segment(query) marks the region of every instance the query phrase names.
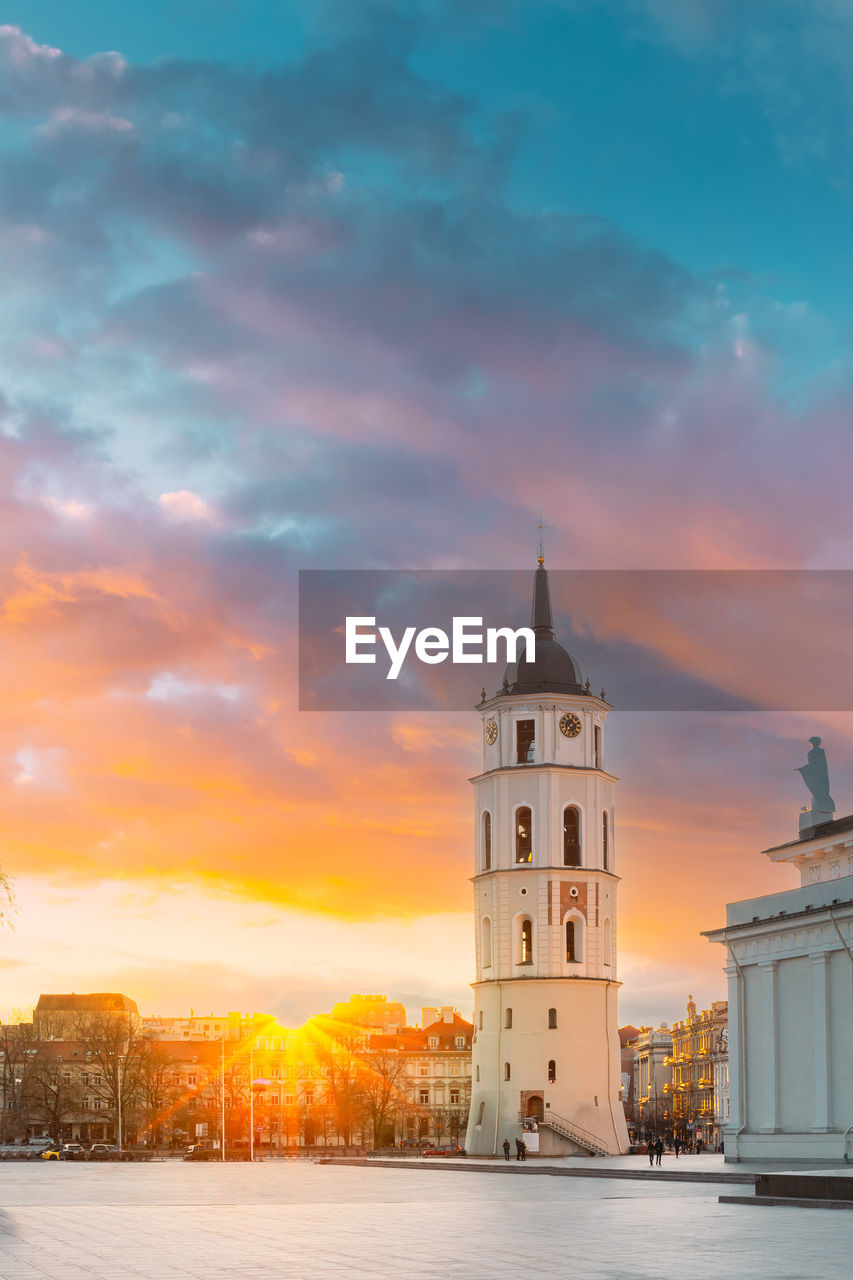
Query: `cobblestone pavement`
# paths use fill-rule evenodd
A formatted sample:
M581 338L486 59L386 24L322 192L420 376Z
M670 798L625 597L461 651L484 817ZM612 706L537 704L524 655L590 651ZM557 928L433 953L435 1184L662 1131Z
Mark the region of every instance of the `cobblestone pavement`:
M833 1280L849 1276L850 1217L846 1213L790 1208L750 1208L718 1204L724 1185L575 1178L497 1177L469 1172L331 1166L297 1161L248 1165L161 1163L110 1166L45 1163L0 1165L0 1277L4 1280L87 1280L138 1276L147 1280L304 1277L411 1277L415 1280L534 1276L621 1280L691 1276L691 1280L739 1280L754 1277L778 1280Z

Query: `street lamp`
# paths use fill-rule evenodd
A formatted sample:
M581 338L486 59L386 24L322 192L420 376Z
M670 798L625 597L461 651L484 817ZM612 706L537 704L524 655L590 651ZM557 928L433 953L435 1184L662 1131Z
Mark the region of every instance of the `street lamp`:
M220 1119L221 1129L221 1139L220 1143L221 1151L221 1161L225 1162L225 1056L225 1033L221 1039L221 1115Z
M122 1131L122 1099L121 1095L122 1077L121 1065L123 1061L122 1055L116 1053L110 1052L109 1056L115 1058L116 1074L117 1114L117 1137L119 1152L121 1152L123 1142Z

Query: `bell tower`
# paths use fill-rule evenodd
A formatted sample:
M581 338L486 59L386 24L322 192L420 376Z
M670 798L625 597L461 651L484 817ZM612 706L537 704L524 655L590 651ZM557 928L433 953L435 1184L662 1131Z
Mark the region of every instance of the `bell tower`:
M616 943L617 885L614 832L614 777L605 767L605 722L610 706L582 683L570 655L554 636L548 576L541 549L534 579L531 625L536 637L535 658L508 666L501 690L480 702L484 768L472 781L475 795L475 873L473 877L476 955L472 1101L465 1149L472 1155L497 1155L504 1140L523 1137L528 1147L547 1155L626 1152L629 1142L620 1096L621 1072L617 1017Z

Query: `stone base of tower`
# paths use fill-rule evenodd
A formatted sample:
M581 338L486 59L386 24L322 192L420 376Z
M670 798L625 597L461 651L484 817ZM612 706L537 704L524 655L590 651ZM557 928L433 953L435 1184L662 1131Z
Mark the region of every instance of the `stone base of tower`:
M472 1099L465 1147L469 1155L501 1155L503 1141L508 1138L514 1158L516 1138L524 1139L543 1156L620 1154L628 1151L628 1133L620 1097L621 1065L617 1021L617 983L608 980L559 978L551 979L512 979L474 984L475 996Z

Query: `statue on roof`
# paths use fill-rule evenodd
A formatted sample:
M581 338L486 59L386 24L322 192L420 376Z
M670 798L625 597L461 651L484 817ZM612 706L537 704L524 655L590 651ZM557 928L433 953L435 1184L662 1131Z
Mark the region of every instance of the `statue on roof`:
M811 794L812 798L811 813L831 816L835 811L835 803L829 793L828 769L825 751L821 748L821 737L810 737L811 749L808 753L807 764L797 769Z

